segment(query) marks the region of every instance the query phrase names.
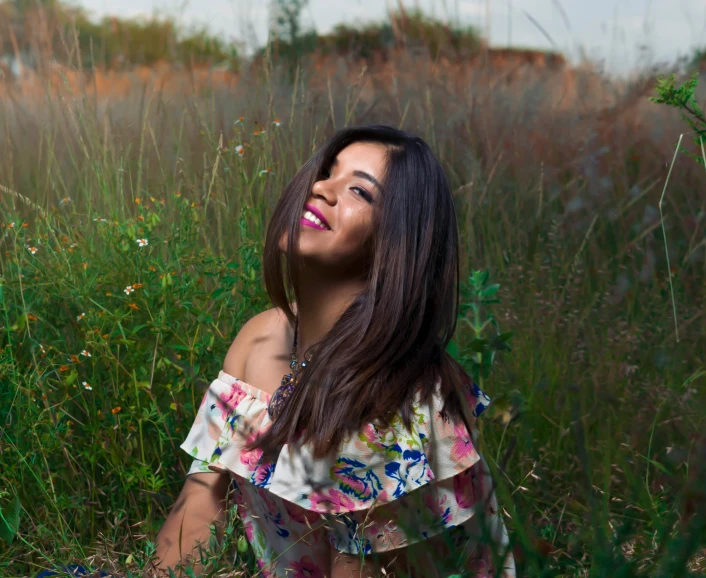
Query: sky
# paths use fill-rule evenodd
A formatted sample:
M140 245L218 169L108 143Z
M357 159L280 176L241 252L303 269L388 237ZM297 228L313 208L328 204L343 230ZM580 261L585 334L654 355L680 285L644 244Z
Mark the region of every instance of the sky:
M706 47L706 0L310 0L303 16L321 33L326 33L339 23L367 22L385 19L388 9L401 1L405 8L419 7L423 11L440 19L478 27L483 34L488 29L491 47L507 46L560 50L573 62L578 62L582 51L609 74L625 75L651 64L675 62L680 56L691 55L697 46ZM150 16L155 13L172 16L183 26L204 26L225 39L245 42L251 51L254 46L263 44L267 40L269 0L67 0L69 4L82 7L97 19L107 14L123 17Z

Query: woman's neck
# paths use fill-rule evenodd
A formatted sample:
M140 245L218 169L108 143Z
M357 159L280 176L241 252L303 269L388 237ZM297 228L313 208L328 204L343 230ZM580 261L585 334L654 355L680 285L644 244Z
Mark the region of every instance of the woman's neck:
M366 289L366 281L361 279L337 278L329 274L318 274L314 271L307 269L300 280L300 286L299 297L294 309L298 317L298 330L297 351L300 362L304 359L304 352L310 347L318 342L326 335L349 306ZM293 339L293 327L291 333Z

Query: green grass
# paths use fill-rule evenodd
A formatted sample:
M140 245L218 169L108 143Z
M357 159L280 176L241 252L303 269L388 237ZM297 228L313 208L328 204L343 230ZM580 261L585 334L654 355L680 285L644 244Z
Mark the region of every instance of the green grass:
M694 163L677 161L665 199L665 221L680 339L676 341L663 234L657 206L680 127L676 118L640 96L617 97L616 114L607 124L596 92L560 108L546 95L567 81L563 76L540 76L522 86L493 85L416 59L413 68L401 56L390 74L369 71L355 84L359 70L329 69L330 83L307 62L292 84L282 69L268 67L245 74L237 85L187 97L138 88L124 100L96 101L90 91L75 99L61 91L26 100L7 98L0 102L0 276L0 509L12 528L1 526L0 576L30 576L59 562L80 562L137 576L152 550L151 543L181 487L191 458L180 449L207 384L216 376L230 343L248 317L268 307L260 266L266 220L283 186L333 129L347 123L386 122L420 133L438 153L454 186L462 241L462 278L485 268L500 286L492 311L505 331L513 331L512 352L499 352L483 387L497 403L482 420L482 451L494 472L506 523L517 548L519 576L696 576L705 569L703 512L685 529L679 522L685 502L700 504L695 484L705 484L695 444L704 428L705 275L703 173ZM233 567L249 573L236 518L204 575L216 576ZM457 328L458 355L469 365L473 326L462 321ZM464 311L469 307L471 284L463 287Z

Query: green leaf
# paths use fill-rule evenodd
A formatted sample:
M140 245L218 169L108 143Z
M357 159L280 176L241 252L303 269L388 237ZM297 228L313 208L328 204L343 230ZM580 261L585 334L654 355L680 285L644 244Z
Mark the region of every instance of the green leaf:
M491 297L496 294L500 287L500 285L496 283L491 285L490 285L483 290L482 292L482 296L483 298L487 298Z
M206 312L200 312L196 320L200 323L213 323L214 321L213 317L209 314Z
M481 300L481 304L486 305L500 302L500 300L496 298L497 299L485 299Z
M74 368L64 380L65 385L71 385L76 381L78 374L78 373Z
M247 541L244 535L242 535L238 538L237 545L237 549L239 553L243 554L247 551L248 545Z
M211 298L215 300L221 298L223 295L228 294L231 292L231 288L224 287L220 286L222 287L218 287L211 295Z
M0 538L9 546L11 544L19 529L19 522L21 505L18 497L15 496L8 509L4 511L0 506Z
M453 339L449 341L446 350L448 354L453 358L458 361L459 357L459 348L458 344L456 340Z
M192 348L190 347L179 344L173 344L169 345L170 348L188 352L191 352Z
M483 353L488 345L489 341L486 339L475 338L470 342L469 347L470 350L476 352Z

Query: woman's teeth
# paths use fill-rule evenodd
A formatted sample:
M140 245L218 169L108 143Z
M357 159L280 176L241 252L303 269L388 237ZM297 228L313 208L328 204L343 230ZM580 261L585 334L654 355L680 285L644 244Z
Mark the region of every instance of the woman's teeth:
M318 217L317 217L312 213L309 211L305 211L303 215L304 218L314 223L323 228L329 229L328 228Z

